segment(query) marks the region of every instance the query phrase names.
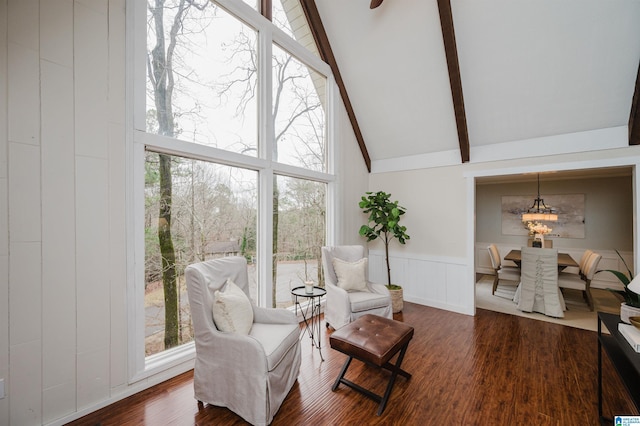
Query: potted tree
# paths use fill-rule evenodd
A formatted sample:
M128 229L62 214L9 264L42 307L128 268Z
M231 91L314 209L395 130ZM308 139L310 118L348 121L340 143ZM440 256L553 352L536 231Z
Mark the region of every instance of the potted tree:
M392 308L394 313L400 312L403 308L403 294L402 287L391 283L389 256L389 244L395 237L401 245L411 238L406 233L406 227L399 224L401 216L405 214L405 208L398 205L398 201L390 202L391 195L382 191L376 192L366 192L359 203L359 207L363 210L363 213L368 214L368 223L360 227L359 234L367 238L367 242L381 238L385 246L385 255L387 270L387 285L392 297Z

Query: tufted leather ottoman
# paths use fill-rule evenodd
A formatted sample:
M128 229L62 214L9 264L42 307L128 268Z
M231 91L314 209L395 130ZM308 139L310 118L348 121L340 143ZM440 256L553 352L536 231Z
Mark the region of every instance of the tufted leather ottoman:
M409 380L412 375L400 368L409 343L413 336L414 328L401 322L375 315L367 314L357 319L353 322L335 331L330 337L330 346L334 349L346 354L348 358L332 388L334 392L341 382L354 389L379 402L377 415L381 415L385 408L398 373ZM346 372L353 358L369 364L390 370L392 373L384 395L380 396L344 378ZM399 355L394 365L389 362L399 351Z

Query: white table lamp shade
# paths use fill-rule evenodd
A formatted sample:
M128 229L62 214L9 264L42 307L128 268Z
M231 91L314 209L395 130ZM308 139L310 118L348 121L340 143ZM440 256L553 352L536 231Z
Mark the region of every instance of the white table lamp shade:
M628 284L627 288L637 294L640 294L640 275L638 275Z

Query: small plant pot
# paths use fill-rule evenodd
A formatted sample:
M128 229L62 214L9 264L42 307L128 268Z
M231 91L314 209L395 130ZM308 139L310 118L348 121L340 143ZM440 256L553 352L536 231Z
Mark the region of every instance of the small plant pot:
M392 309L393 313L398 313L402 311L403 307L403 289L401 288L399 289L389 289L390 295L391 295L392 305Z
M631 324L629 320L629 317L638 316L640 316L640 308L633 307L628 305L624 302L621 305L620 314L621 320L627 324Z

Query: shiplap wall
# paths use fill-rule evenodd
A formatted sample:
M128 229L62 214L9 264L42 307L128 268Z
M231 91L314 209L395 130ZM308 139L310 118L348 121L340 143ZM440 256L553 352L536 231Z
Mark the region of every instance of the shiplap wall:
M0 90L8 89L0 111L0 156L0 204L8 207L0 212L0 245L0 270L7 283L0 286L0 313L0 377L5 379L7 398L0 400L0 425L45 424L108 399L114 390L127 385L126 362L125 268L126 258L124 217L125 93L125 0L1 0L0 5Z

